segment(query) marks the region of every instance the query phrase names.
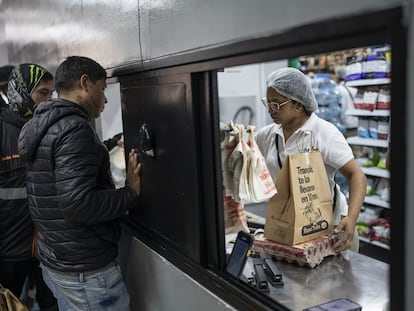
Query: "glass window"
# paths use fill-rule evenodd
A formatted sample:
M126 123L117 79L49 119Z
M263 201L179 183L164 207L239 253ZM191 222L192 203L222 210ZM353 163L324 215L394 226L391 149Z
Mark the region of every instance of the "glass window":
M340 297L347 297L365 307L368 301L378 309L384 308L389 300L388 281L382 277L388 270L390 247L390 174L386 166L386 159L390 126L391 96L391 45L382 44L266 62L224 68L217 75L222 157L224 217L227 255L231 253L239 231L243 231L256 237L253 248L241 274L241 280L286 306L297 311ZM240 139L248 145L250 131L256 132L274 123L277 117L271 115L272 105L279 106L280 112L289 105L300 110L297 99L290 103L287 95L277 98L267 92L266 78L274 71L286 67L295 67L305 74L316 100L317 106L314 114L334 125L351 147L352 153L367 179L366 197L357 221L356 229L358 234L359 252L348 251L337 256L331 256L333 252L320 250L327 245L316 238L306 244L288 245L267 239L263 234L266 221L269 198L257 202L246 193L253 183L252 171L244 172L244 167L249 167L249 162L237 159L243 155L247 159L247 151L240 148ZM266 165L276 185L279 169L273 174L278 156L268 154L275 149L284 159L289 152L287 141L272 149L267 144L275 144L276 129L268 133L272 138L261 139L261 146ZM335 181L345 201L349 200L349 185L345 177L338 171L335 176ZM284 278L278 282L270 277L271 267L265 265L266 260L260 257L261 252L272 256L271 261ZM369 297L374 292L367 288L367 283L376 285L375 296ZM260 268L263 268L265 285L261 288ZM262 102L262 97L267 97L267 108ZM378 282L366 281L367 275ZM244 257L244 253L238 248L239 257ZM240 129L245 131L241 136Z

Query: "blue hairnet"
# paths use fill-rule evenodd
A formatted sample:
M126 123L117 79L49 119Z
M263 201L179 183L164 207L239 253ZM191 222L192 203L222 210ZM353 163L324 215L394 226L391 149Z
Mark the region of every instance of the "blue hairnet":
M275 71L271 73L268 77L266 82L268 87L272 88L281 95L298 102L302 104L307 112L312 112L316 110L318 106L312 89L308 79L300 70L293 68L283 68Z

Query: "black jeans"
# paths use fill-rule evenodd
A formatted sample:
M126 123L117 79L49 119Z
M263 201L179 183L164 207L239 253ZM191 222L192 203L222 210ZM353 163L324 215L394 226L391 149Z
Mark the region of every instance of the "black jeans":
M15 296L20 297L21 292L25 281L26 277L31 269L33 263L32 260L19 262L6 261L0 260L0 283L5 287L12 291Z

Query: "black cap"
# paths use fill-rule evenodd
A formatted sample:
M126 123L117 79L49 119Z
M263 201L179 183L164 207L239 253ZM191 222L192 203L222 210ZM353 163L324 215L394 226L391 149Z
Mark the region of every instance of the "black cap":
M12 71L14 68L14 66L10 65L6 65L1 67L0 68L0 81L8 81L9 76Z

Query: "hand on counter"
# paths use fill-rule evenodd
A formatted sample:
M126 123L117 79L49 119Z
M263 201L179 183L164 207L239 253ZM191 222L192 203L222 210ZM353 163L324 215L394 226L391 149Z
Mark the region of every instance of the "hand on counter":
M350 248L351 248L355 231L355 222L353 222L351 218L347 216L347 217L342 218L340 222L336 228L334 230L334 234L338 235L339 239L334 245L334 250L338 252L346 250Z

